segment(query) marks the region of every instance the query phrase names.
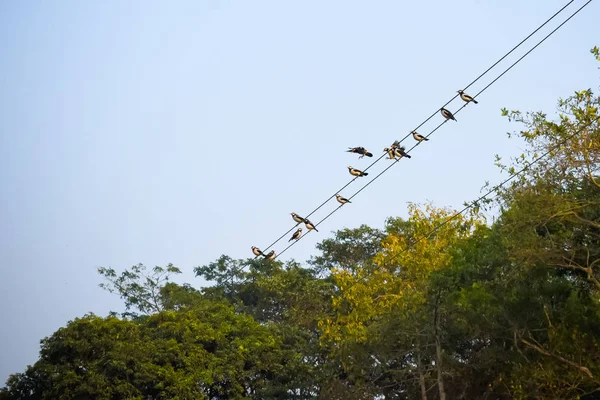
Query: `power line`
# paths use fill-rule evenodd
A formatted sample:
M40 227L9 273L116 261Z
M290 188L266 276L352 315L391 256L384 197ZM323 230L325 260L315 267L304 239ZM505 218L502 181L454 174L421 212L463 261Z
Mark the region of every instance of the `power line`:
M522 40L515 46L487 69L464 88L464 90L471 86L488 73L492 69L513 52L532 36L568 7L575 0L570 0L569 2L556 12L542 24ZM350 185L358 177L355 177L330 196L305 217L307 219L326 204L340 192ZM289 234L298 224L296 224L283 234L267 247L262 250L265 252ZM418 129L432 118L438 113L439 109L438 109L414 129L414 131ZM385 155L384 153L372 163L366 167L363 171L367 171L374 165L382 159ZM454 95L449 101L444 104L444 107L454 100L458 95ZM411 135L409 133L399 142L402 142Z
M558 30L592 1L593 0L589 0L559 25L522 56L507 68L497 77L488 84L473 97L476 98L486 90L534 50ZM360 193L363 190L377 179L399 161L401 160L397 159L372 179L368 182L349 198L350 200ZM290 244L280 252L275 258L277 258L300 240L310 233L310 229L306 234L301 237ZM327 219L341 208L343 205L337 207L315 225L317 226ZM428 134L424 137L429 137L443 125L448 121L446 120L441 123ZM423 142L418 142L406 152L407 154ZM454 114L458 114L462 109L468 105L468 101L454 113ZM421 126L439 112L439 109L435 113L419 126ZM555 16L570 4L570 2L550 18ZM369 168L383 157L382 156L369 166ZM356 179L354 177L349 183L344 186L344 188ZM329 198L326 202L322 204L319 208L332 198L336 195ZM295 226L288 231L282 237L288 234ZM412 134L409 134L402 139L402 141ZM534 33L541 28L541 27L528 36L529 37ZM477 78L474 82L486 73ZM525 38L519 45L525 41ZM443 106L445 107L450 101ZM548 19L544 25L549 21ZM453 99L457 97L456 94ZM494 64L495 66L499 61ZM493 66L488 69L489 71ZM511 52L517 47L517 45Z

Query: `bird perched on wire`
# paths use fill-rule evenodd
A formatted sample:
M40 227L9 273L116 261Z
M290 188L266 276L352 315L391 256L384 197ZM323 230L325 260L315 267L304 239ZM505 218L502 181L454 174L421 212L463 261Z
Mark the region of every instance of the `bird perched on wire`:
M294 240L298 240L300 237L302 233L302 229L301 227L297 229L292 236L288 241L288 242Z
M275 253L272 249L268 254L264 254L262 255L266 258L265 259L269 260L273 260L275 257Z
M305 218L298 216L296 213L292 212L291 215L294 221L298 223L298 224L304 222L305 222Z
M369 175L368 174L368 173L362 171L351 167L352 166L348 166L349 173L354 176L360 177Z
M413 130L412 132L411 132L414 139L420 142L422 141L426 141L430 140L426 137Z
M359 158L359 159L365 157L363 156L371 157L374 155L368 151L363 147L353 147L355 148L350 148L346 151L349 152L350 152L362 155Z
M255 246L252 246L251 248L254 255L257 256L263 255L263 252Z
M405 148L404 147L394 148L395 154L398 158L400 158L405 157L410 159L411 157L410 155L405 152Z
M345 198L338 194L336 194L336 200L343 205L343 204L350 203L351 203L351 201Z
M462 100L468 103L469 102L473 102L474 104L478 104L478 103L474 98L467 94L462 91L464 90L458 90L457 93L459 93Z
M450 111L444 108L441 108L440 111L443 116L448 120L449 119L453 119L451 120L457 121L453 115Z
M400 146L400 142L397 140L395 140L394 143L392 143L391 147L392 149L397 148Z
M384 151L387 152L388 156L387 159L396 159L395 150L398 147L393 147L393 146L390 148L385 148Z
M307 219L305 219L305 225L308 230L312 230L314 229L317 233L318 231L315 225Z

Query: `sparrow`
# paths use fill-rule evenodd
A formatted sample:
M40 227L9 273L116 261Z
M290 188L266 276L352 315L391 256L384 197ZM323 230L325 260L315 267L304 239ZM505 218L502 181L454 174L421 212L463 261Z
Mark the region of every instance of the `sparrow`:
M346 151L349 152L350 152L362 155L358 158L362 158L366 155L368 157L372 157L373 155L373 154L369 152L363 147L353 147L355 148L350 148Z
M298 240L300 237L302 233L302 227L298 228L296 232L294 232L294 233L291 238L290 238L288 242L294 240Z
M451 120L457 121L451 112L444 108L441 108L440 110L442 115L448 120L449 119L453 119Z
M366 176L369 174L367 173L362 171L351 167L352 166L348 166L349 172L351 175L359 177Z
M251 248L254 255L257 256L263 255L263 252L255 246L252 246Z
M410 159L411 157L410 155L405 152L405 148L404 147L400 147L395 149L395 155L400 158L402 157L406 157Z
M428 141L429 139L413 130L411 133L412 133L414 139L420 142L423 141Z
M351 203L351 201L345 198L338 194L336 194L336 200L343 205L343 204L350 203Z
M388 156L387 158L390 159L395 159L395 151L396 147L392 146L391 148L385 148L384 151L387 152Z
M297 215L296 213L292 212L291 215L294 221L298 223L306 222L305 221L305 219Z
M275 253L272 249L267 255L263 254L263 255L267 260L271 260L275 258Z
M472 102L476 104L478 104L478 103L474 98L467 94L462 91L464 90L458 90L457 93L459 93L462 100L463 100L468 103L468 102Z
M313 223L306 219L305 220L305 225L308 230L312 230L313 228L317 233L318 231Z

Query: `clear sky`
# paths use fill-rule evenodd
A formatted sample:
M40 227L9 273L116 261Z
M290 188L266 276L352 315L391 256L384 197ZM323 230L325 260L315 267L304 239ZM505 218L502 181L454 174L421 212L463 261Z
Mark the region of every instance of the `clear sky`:
M250 246L266 246L292 226L290 211L304 216L350 179L346 166L367 167L368 160L343 152L349 146L365 146L378 156L392 141L405 135L563 5L566 1L374 1L133 1L30 1L0 1L0 387L11 372L21 372L38 358L39 340L87 311L102 315L121 308L119 299L98 288L97 266L123 269L140 262L150 266L173 263L185 272L180 280L202 286L191 270L226 254L238 259L250 256ZM600 10L594 2L481 96L479 105L470 105L413 152L413 159L401 161L356 198L283 256L303 261L315 253L314 245L335 230L365 224L381 228L387 216L406 216L406 203L430 201L439 206L461 207L463 201L478 197L484 181L498 182L503 178L493 164L494 153L508 156L520 153L518 142L508 140L505 132L521 128L500 117L500 108L546 111L551 118L556 116L556 99L581 89L598 87L598 68L588 50L600 42L597 20ZM525 47L467 91L475 93L525 51ZM311 219L316 222L337 206L334 199ZM341 194L350 197L367 178L361 178ZM439 115L420 130L424 135L442 120ZM383 160L369 171L374 175L389 161ZM448 107L453 111L463 104L457 99ZM573 10L585 1L578 0L567 10Z

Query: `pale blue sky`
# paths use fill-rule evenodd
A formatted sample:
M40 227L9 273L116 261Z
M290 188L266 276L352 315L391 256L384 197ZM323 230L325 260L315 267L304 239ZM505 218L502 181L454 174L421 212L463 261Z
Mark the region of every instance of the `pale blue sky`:
M9 373L21 372L38 358L39 341L70 320L89 311L101 315L120 308L120 300L98 288L97 266L119 269L141 262L150 266L173 263L185 271L182 280L201 286L191 270L224 254L237 258L250 257L250 245L266 246L291 226L290 212L306 214L350 179L346 166L365 167L369 163L343 151L349 146L364 146L379 155L382 149L411 130L559 8L567 1L524 2L515 0L495 1L362 2L354 1L67 1L0 1L0 174L2 211L0 229L0 387ZM366 224L380 228L388 216L406 216L406 202L434 201L436 205L460 207L463 201L476 198L484 181L498 182L502 177L493 165L493 154L513 155L519 153L519 144L506 138L506 131L520 129L500 117L499 109L544 110L554 116L556 99L578 89L598 86L598 69L588 50L600 42L597 24L598 5L593 3L480 97L480 105L471 105L412 153L326 222L283 256L303 261L315 253L314 245L334 230ZM468 91L474 94L527 49L521 50ZM311 218L315 223L338 205L334 200ZM439 116L419 131L425 134L442 120ZM341 194L350 196L361 187L355 182ZM374 175L386 165L385 159L370 170ZM448 107L455 111L461 104L458 99ZM567 10L573 10L585 1L579 0Z

